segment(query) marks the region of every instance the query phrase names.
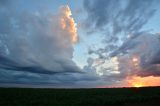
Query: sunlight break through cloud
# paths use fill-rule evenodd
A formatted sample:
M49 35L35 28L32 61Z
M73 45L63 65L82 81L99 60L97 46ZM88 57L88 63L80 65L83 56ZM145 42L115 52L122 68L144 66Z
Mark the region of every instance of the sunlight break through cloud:
M147 78L151 76L159 78L160 74L160 57L159 59L160 47L159 49L160 42L159 33L151 33L148 29L144 29L145 26L151 19L156 13L157 9L158 11L157 5L159 2L155 0L138 0L140 1L128 0L121 1L113 0L84 0L84 8L87 12L87 17L84 23L84 27L87 28L88 34L92 34L97 32L99 36L103 34L102 43L103 47L100 47L95 50L95 48L90 48L88 54L90 55L94 54L98 57L93 57L93 63L99 60L98 67L93 66L98 72L102 76L106 77L108 80L112 78L113 82L117 82L121 83L126 81L128 77L131 78L134 76L142 77L142 79ZM116 57L119 64L117 66L113 65L115 63L109 61ZM118 69L118 73L111 73ZM123 84L126 86L128 84ZM156 84L159 85L159 83Z

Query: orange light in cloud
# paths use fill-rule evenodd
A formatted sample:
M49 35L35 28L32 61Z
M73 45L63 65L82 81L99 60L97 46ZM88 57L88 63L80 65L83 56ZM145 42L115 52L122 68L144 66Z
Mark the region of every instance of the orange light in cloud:
M70 38L71 36L71 40L74 44L75 43L78 41L77 29L77 25L74 20L71 16L72 14L70 9L69 6L63 6L59 9L61 10L60 14L61 12L60 26L62 29L67 31L67 33L68 31L70 36L71 34Z
M138 57L133 57L132 60L133 65L137 67L137 65L138 67L140 62Z
M151 86L160 86L160 77L156 77L152 76L144 77L135 76L133 77L127 81L129 85L130 86L134 87L138 87Z
M131 60L134 62L138 62L138 58L135 57Z

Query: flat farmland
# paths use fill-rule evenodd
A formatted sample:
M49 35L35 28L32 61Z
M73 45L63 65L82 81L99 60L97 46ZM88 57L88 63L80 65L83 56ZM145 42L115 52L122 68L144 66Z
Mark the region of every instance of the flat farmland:
M103 88L83 89L52 89L32 88L0 88L0 106L108 106L136 106L160 106L160 87L143 87L141 88Z

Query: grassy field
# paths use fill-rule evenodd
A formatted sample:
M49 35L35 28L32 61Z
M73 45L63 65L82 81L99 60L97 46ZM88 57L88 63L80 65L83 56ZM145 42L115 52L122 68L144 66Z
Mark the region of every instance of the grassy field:
M39 89L19 88L0 88L0 106L108 106L113 106L111 105L118 106L150 106L154 105L156 106L160 106L160 87L148 87L144 88L113 88L93 89Z

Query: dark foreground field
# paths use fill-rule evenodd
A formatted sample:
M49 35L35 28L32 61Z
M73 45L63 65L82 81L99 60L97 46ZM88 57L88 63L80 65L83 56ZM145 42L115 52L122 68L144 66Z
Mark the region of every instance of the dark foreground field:
M118 106L160 106L160 87L148 87L144 88L116 88L96 89L42 89L14 88L0 88L0 106L113 106L111 105Z

